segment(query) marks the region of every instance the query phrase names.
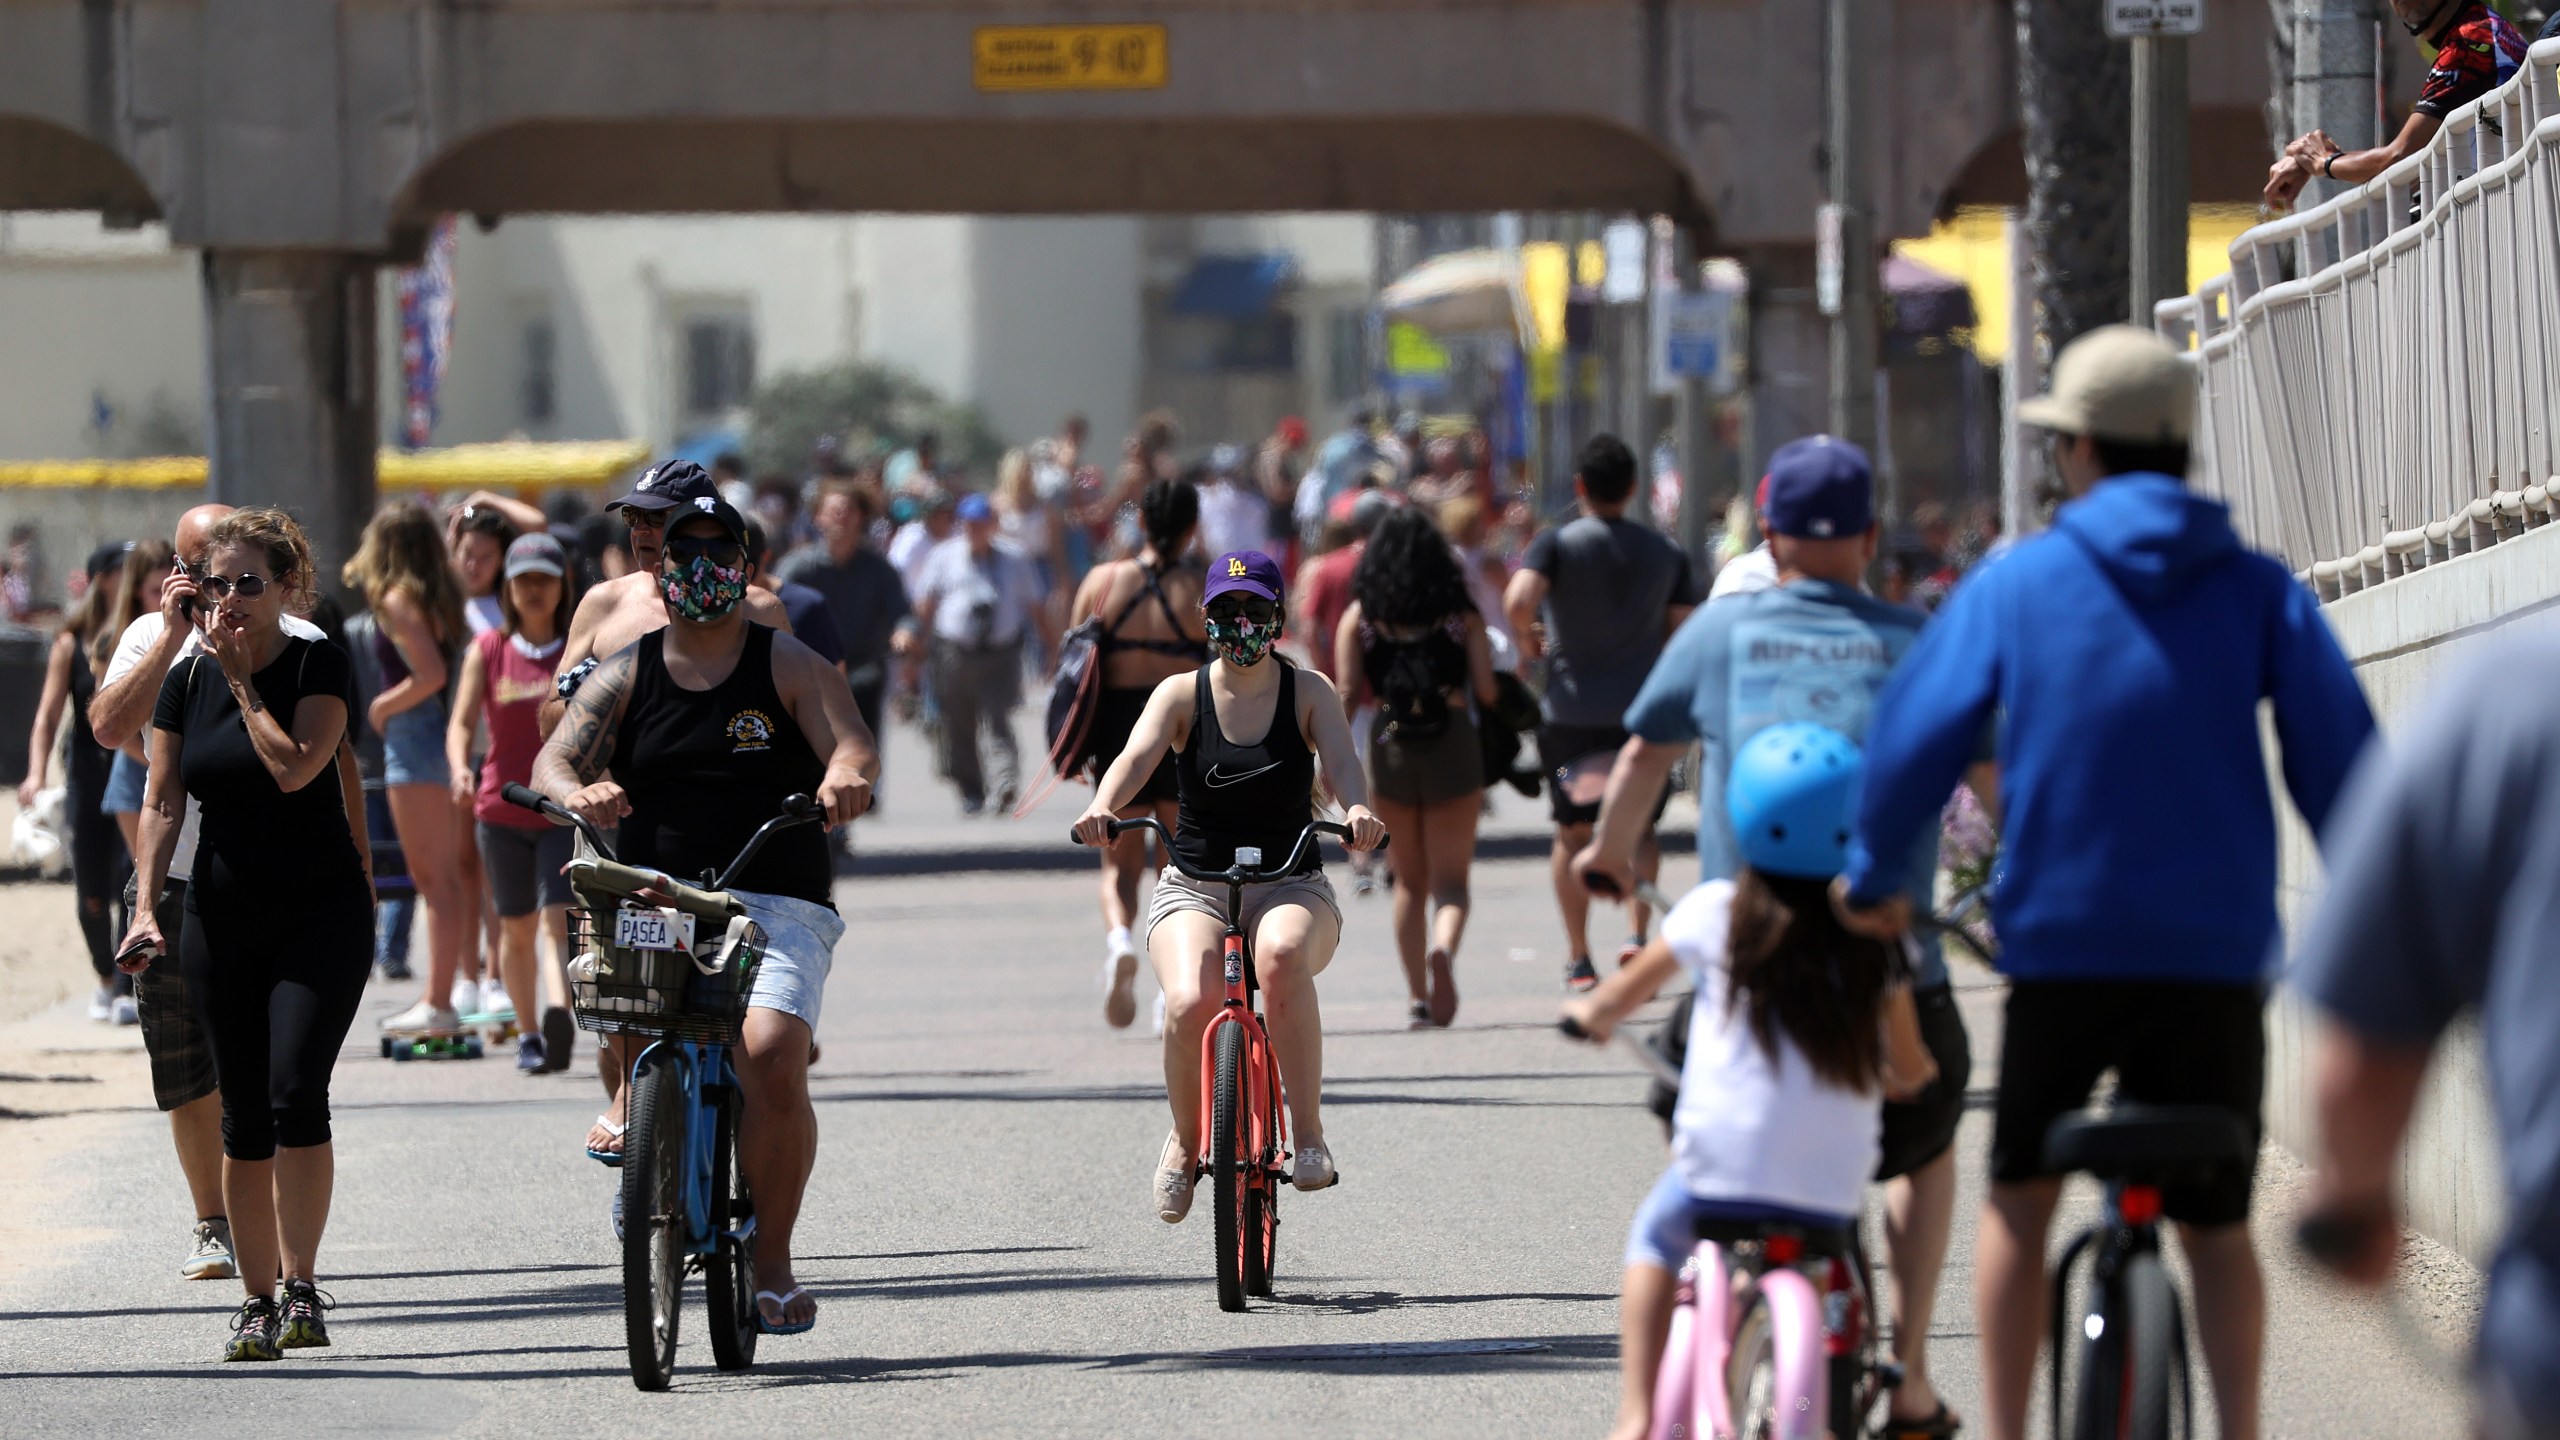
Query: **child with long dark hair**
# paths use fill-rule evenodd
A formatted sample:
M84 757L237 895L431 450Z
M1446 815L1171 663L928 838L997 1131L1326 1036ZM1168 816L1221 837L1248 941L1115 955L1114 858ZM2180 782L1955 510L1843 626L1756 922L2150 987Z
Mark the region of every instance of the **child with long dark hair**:
M1762 730L1736 753L1725 798L1744 865L1733 880L1703 883L1678 904L1634 961L1564 1010L1597 1040L1683 968L1692 972L1697 991L1673 1136L1673 1162L1635 1217L1626 1251L1622 1308L1622 1399L1612 1440L1640 1440L1650 1428L1652 1397L1681 1267L1702 1220L1769 1221L1827 1230L1853 1224L1878 1159L1882 1100L1918 1090L1934 1075L1899 951L1844 929L1829 902L1829 880L1844 868L1862 756L1852 741L1821 726L1794 721Z

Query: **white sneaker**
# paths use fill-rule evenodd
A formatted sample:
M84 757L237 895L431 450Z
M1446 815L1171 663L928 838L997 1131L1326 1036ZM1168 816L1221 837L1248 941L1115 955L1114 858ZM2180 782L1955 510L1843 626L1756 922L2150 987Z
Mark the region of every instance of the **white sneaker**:
M200 1220L195 1227L188 1256L182 1266L182 1278L190 1280L233 1279L237 1273L230 1228L226 1218Z
M1164 996L1160 991L1155 998L1153 1008L1152 1034L1160 1038L1165 1032L1167 1021L1167 1004Z
M512 1014L514 1008L510 997L501 984L493 981L483 983L480 990L480 1011L495 1014Z
M112 985L99 987L94 993L88 1008L88 1017L94 1021L105 1022L111 1020L116 993Z
M138 1004L132 995L117 995L112 1007L112 1023L118 1026L133 1026L139 1023Z
M422 999L409 1008L383 1020L380 1028L389 1031L459 1028L459 1015L455 1009L439 1009L429 1001Z
M462 1014L478 1013L481 1009L481 986L468 976L458 976L450 992L448 1003L453 1011Z
M1107 1024L1113 1029L1126 1029L1136 1015L1135 985L1138 966L1136 953L1124 936L1114 936L1116 943L1108 945L1103 975L1106 993L1104 1013Z

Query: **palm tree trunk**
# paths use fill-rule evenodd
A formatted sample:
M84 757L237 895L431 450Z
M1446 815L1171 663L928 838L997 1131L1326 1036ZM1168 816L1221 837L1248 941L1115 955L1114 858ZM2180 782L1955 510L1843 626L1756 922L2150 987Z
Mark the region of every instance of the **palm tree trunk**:
M2126 320L2130 298L2129 162L2130 48L2105 36L2097 0L2015 0L2024 153L2029 195L2027 223L2042 331L2054 352L2090 328Z

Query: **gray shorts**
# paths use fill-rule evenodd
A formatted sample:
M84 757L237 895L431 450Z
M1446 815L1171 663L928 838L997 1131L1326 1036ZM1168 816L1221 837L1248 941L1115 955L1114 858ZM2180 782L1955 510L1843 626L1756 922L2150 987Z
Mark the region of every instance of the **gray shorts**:
M818 1024L823 989L831 968L833 951L847 929L842 915L834 909L797 898L734 890L729 892L765 932L766 946L747 1005L794 1015L815 1031Z
M538 909L572 904L572 894L563 869L573 856L576 831L547 823L536 827L494 824L484 820L476 823L477 845L493 908L502 919L533 915Z
M1249 936L1256 932L1263 917L1275 907L1293 904L1332 915L1338 930L1343 916L1325 871L1319 868L1280 881L1245 886L1242 891L1243 911L1238 927ZM1144 930L1150 934L1157 924L1175 913L1201 913L1223 923L1228 917L1228 886L1198 881L1170 867L1159 874L1145 915Z

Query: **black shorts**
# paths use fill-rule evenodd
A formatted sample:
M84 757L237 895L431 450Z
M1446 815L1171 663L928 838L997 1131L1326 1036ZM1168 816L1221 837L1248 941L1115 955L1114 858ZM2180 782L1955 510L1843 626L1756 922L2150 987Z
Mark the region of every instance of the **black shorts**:
M1950 1150L1964 1113L1971 1072L1970 1040L1950 985L1941 985L1914 992L1921 1033L1937 1067L1938 1077L1918 1096L1907 1102L1887 1102L1882 1108L1881 1152L1875 1178L1879 1183L1913 1173Z
M2009 991L1991 1158L1991 1179L2014 1183L2052 1174L2042 1161L2045 1134L2055 1119L2085 1106L2101 1073L2114 1068L2121 1099L2165 1105L2211 1105L2230 1110L2247 1123L2252 1149L2250 1162L2208 1182L2163 1188L2163 1211L2174 1220L2205 1227L2238 1224L2247 1218L2260 1136L2265 1065L2264 990L2256 986L2183 982L2021 981Z
M476 822L476 839L492 907L502 920L535 914L539 909L572 904L569 882L562 868L574 857L574 830L545 823L541 828L497 824L484 820Z
M1086 744L1096 782L1124 751L1155 687L1104 687L1097 693L1095 714ZM1134 797L1132 805L1170 804L1178 798L1174 758L1168 751Z
M1597 800L1587 805L1575 805L1567 798L1560 771L1596 753L1616 754L1629 738L1629 732L1619 726L1587 726L1541 723L1536 736L1541 769L1545 777L1551 816L1558 826L1590 825L1596 822L1601 807ZM1668 803L1670 788L1667 784L1653 809L1652 822L1658 823Z
M193 922L185 907L186 880L167 880L155 912L167 953L136 977L133 991L158 1110L169 1112L217 1092L217 1077L208 1037L187 996L179 960L184 925ZM135 876L127 876L126 903L134 904Z

